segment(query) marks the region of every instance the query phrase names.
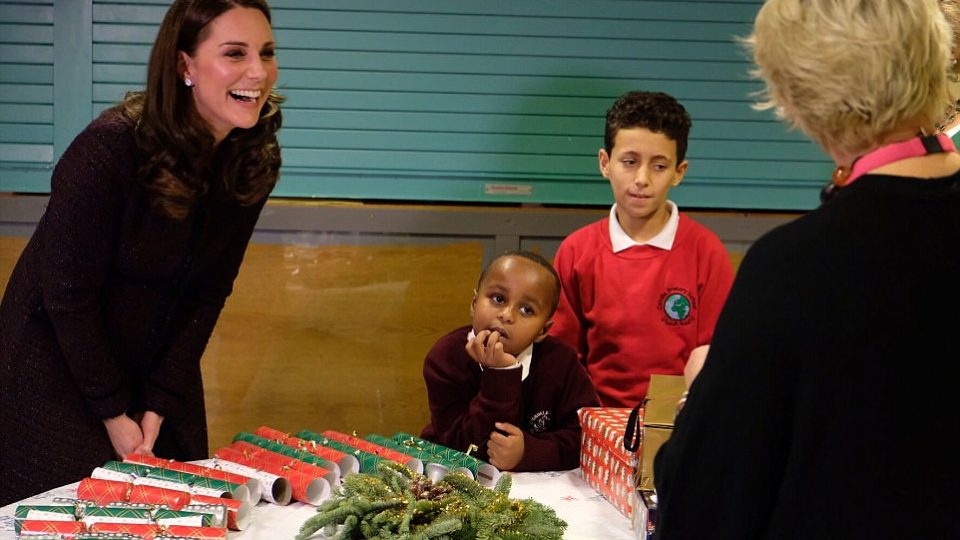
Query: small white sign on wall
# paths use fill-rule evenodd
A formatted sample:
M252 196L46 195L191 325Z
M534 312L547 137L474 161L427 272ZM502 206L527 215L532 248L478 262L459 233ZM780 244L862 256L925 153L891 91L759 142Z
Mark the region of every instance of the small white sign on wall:
M484 194L490 195L533 196L533 186L525 184L484 184Z

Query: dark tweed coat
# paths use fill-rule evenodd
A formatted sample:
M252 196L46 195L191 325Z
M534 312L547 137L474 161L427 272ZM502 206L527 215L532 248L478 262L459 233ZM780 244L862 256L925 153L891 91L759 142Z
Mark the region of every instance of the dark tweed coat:
M101 419L152 409L165 417L155 450L158 456L187 460L205 458L208 453L200 358L235 278L263 203L246 208L212 191L183 222L167 218L151 210L147 195L135 179L139 156L133 140L133 127L112 110L91 123L72 143L55 168L49 205L13 272L0 307L0 480L0 506L89 475L93 468L113 458L113 450Z

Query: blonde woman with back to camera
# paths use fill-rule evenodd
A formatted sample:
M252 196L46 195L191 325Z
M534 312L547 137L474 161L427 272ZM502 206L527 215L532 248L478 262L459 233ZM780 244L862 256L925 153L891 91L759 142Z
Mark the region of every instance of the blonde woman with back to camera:
M659 498L657 537L663 539L847 539L960 538L960 446L953 432L960 426L960 403L954 397L958 375L960 279L960 158L949 138L935 130L950 102L947 74L951 64L951 31L935 0L770 0L761 7L748 43L767 92L761 108L769 108L817 142L836 164L834 196L818 209L764 236L747 253L718 323L709 356L677 418L675 433L656 458L656 479Z

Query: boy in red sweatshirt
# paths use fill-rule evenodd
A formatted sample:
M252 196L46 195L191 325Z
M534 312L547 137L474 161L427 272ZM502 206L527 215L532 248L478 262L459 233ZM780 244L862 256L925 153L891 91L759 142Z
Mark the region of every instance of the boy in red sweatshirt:
M440 339L427 354L423 369L432 421L422 432L422 438L463 451L477 446L475 455L502 470L533 471L574 469L578 466L581 434L577 412L580 407L599 406L599 399L574 349L547 335L560 297L560 280L550 263L538 255L527 252L509 252L492 261L481 274L471 305L473 324L456 329Z
M717 319L733 281L733 268L724 246L715 234L680 211L668 197L671 189L680 184L687 170L686 152L691 120L684 107L672 97L661 92L629 92L620 97L607 112L604 145L598 152L599 171L610 181L615 201L609 216L575 231L560 244L554 262L562 282L563 292L550 334L577 349L605 407L633 407L644 400L651 374L683 374L687 363L697 367L705 359Z

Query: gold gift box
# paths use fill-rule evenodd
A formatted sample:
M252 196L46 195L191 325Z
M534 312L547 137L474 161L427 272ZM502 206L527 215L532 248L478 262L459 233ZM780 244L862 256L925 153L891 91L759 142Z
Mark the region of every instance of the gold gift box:
M672 432L677 409L677 404L685 389L684 377L680 376L655 374L651 376L644 408L641 453L636 473L637 483L637 489L641 491L651 491L655 490L654 477L654 460L659 449L669 438Z

